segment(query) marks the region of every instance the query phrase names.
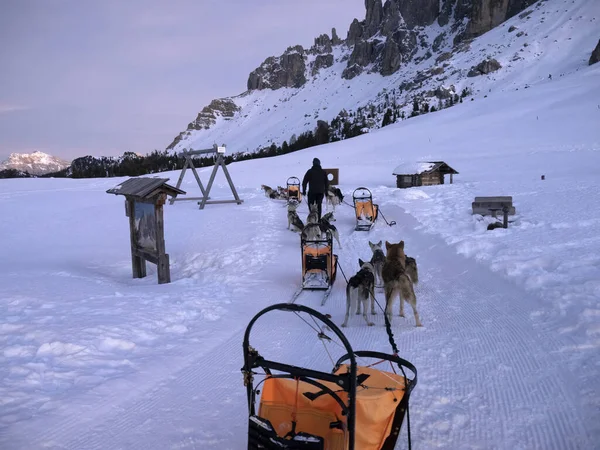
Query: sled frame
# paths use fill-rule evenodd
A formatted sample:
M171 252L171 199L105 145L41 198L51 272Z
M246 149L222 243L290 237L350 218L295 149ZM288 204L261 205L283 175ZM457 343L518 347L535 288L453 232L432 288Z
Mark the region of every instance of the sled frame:
M377 219L378 215L378 205L374 204L372 199L372 195L369 189L365 187L359 187L354 190L352 197L354 206L356 212L358 202L367 202L371 204L371 209L375 210L375 217L371 218L373 219L367 223L361 223L359 217L356 218L357 222L355 227L355 231L370 231L374 225Z
M355 450L356 406L357 384L357 358L370 358L397 364L404 376L405 388L403 397L396 409L392 425L392 429L380 450L393 450L395 446L408 406L410 395L417 383L417 370L414 365L398 356L372 351L355 351L341 330L326 316L307 306L288 303L280 303L264 308L253 317L246 328L243 341L244 365L241 370L246 388L249 418L249 429L248 450L267 449L290 449L302 448L319 450L324 447L284 446L291 441L280 438L281 442L273 443L276 438L269 432L268 428L259 424L260 420L265 421L257 416L256 407L259 382L255 388L254 375L261 375L254 370L261 367L266 377L291 378L319 387L324 395L330 395L340 406L347 419L348 450ZM293 313L303 312L308 314L322 323L326 329L337 336L347 353L338 360L330 373L264 359L257 350L250 345L251 331L258 319L271 311L285 311ZM348 394L347 404L334 392L319 381L327 381L335 384ZM335 372L345 363L348 367L348 372ZM405 368L413 374L412 378L407 378ZM261 435L265 442L271 442L270 446L261 444ZM277 374L273 371L282 372Z

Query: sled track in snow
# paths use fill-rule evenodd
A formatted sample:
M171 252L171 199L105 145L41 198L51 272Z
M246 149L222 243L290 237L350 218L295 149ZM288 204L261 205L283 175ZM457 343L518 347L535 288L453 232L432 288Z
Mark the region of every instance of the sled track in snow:
M594 431L592 410L587 415L579 391L573 387L573 375L569 371L569 359L560 349L573 345L569 338L558 334L558 326L534 324L530 319L532 313L540 308L540 299L471 260L461 257L435 236L427 236L427 247L418 245L414 230L418 225L415 220L396 207L385 206L390 215L402 216L404 225L392 228L379 225L369 232L354 232L345 235L339 261L348 278L358 269L358 258L368 260L372 254L366 241L405 240L407 254L418 258L421 281L415 288L424 329L415 329L411 307L405 303L405 318L398 317L399 301L394 303L392 329L401 354L416 365L419 372L419 382L411 403L413 412L413 440L427 448L456 448L459 441L461 448L507 448L582 449L593 448ZM389 352L382 311L376 304L376 315L370 317L377 327L366 327L361 316L351 315L348 328L342 329L356 349L377 348ZM331 315L339 326L345 312L345 282L338 269L339 277L325 306L320 308L314 297L302 297L302 303ZM379 306L386 308L382 290L376 290ZM449 442L448 433L451 429L454 435ZM435 395L431 385L439 388Z
M414 449L541 448L546 450L589 449L596 445L594 411L586 411L576 384L577 376L569 371L569 354L561 350L572 344L569 338L557 333L558 325L533 323L530 314L540 308L540 299L470 260L457 255L440 240L414 231L417 222L398 208L385 207L400 225L392 228L377 226L368 233L340 233L345 247L338 252L346 276L350 277L358 266L358 257L369 260L371 252L366 241L405 240L407 253L418 260L421 281L416 287L419 312L425 327L416 329L410 307L405 306L406 318L398 317L398 301L394 304L392 328L400 355L415 364L419 373L419 382L411 398L411 429ZM91 425L70 420L40 433L25 445L14 449L99 449L116 448L139 449L238 449L246 446L247 404L241 376L243 329L236 329L222 343L146 392L120 403ZM329 356L311 328L265 315L256 325L251 341L266 358L327 370L332 364ZM366 327L361 316L352 315L344 332L356 350L390 351L381 310L376 305L375 327ZM344 277L340 273L325 306L320 305L321 291L305 291L297 301L330 315L336 324L341 324L345 311ZM396 447L405 448L406 425ZM377 291L376 296L383 308L383 292Z

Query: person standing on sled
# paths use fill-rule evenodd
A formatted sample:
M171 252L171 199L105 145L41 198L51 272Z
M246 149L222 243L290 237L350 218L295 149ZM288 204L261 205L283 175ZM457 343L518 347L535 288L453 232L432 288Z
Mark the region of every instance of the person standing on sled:
M326 172L321 168L320 161L318 158L313 158L313 165L306 173L303 179L302 186L302 195L306 196L307 183L309 185L308 198L308 204L311 205L316 203L318 208L318 214L319 220L321 219L322 207L324 196L328 188L328 180Z

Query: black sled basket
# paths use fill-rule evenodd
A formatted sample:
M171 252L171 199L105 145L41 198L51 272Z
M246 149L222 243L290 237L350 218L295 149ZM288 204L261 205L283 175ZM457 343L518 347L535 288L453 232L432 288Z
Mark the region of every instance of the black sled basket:
M331 232L327 231L324 239L308 240L301 237L302 270L302 289L330 289L335 281L336 277L337 261L337 255L333 254L333 238Z
M299 178L295 177L289 177L287 181L288 202L295 202L299 203L302 201L302 197L300 189L300 182Z
M369 231L372 227L377 219L378 215L378 205L373 204L371 191L365 187L358 187L353 193L353 200L357 223L355 229L357 231Z
M371 351L354 351L343 333L328 317L306 306L286 303L273 305L262 310L252 318L245 332L243 345L244 365L242 369L247 395L249 417L248 438L248 450L279 450L283 449L330 450L394 450L404 418L407 413L410 395L417 382L417 370L411 363L397 356ZM338 359L330 373L264 359L258 350L250 346L250 334L258 319L272 311L282 311L307 317L306 323L317 332L317 338L325 341L335 339L340 343L346 353ZM374 367L383 363L392 366L392 371L387 372ZM373 364L359 365L367 360L376 360ZM399 368L400 373L395 373L394 364ZM411 376L405 375L408 370Z

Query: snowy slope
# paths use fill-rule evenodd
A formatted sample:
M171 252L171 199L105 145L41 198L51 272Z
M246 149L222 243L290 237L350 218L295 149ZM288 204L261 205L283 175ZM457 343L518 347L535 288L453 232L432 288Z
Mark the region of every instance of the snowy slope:
M411 402L413 449L497 448L592 449L600 437L600 368L597 357L600 346L600 211L598 167L600 160L600 66L582 67L576 73L531 85L528 90L493 90L488 97L399 123L361 137L279 157L232 164L228 167L244 203L239 205L210 205L200 212L193 201L165 207L166 243L171 260L172 284L157 286L154 266L144 280L131 280L128 226L122 199L104 192L120 179L56 179L0 180L0 249L0 449L237 449L245 447L246 400L240 372L242 333L249 319L264 306L288 300L300 283L299 237L288 231L283 204L266 199L259 185L283 185L288 176L302 176L316 155L326 167L339 167L341 188L348 196L356 186L369 186L387 219L399 223L390 229L381 220L369 234L353 232L353 211L345 205L336 210L343 248L336 249L346 276L357 270L357 259L371 257L367 241L405 240L407 253L418 260L421 281L416 289L423 328L414 328L414 319L394 317L393 326L401 356L416 364L420 377ZM274 359L326 368L329 360L309 327L277 317L267 321L258 337ZM454 184L398 190L391 172L396 165L422 160L443 160L459 171ZM470 204L477 195L512 195L517 213L508 230L485 231L486 223L470 215ZM374 327L366 327L354 316L345 332L355 347L390 352L380 313ZM328 303L321 309L317 294L303 294L298 301L328 313L340 325L344 311L344 281L339 277ZM213 198L232 198L223 175L217 176ZM190 174L182 186L190 195L200 194ZM404 448L405 426L397 448ZM174 184L179 173L166 173ZM211 168L200 171L206 182Z
M450 59L436 64L437 57L444 52L451 51L452 32L435 24L425 29L425 40L430 48L435 38L443 32L448 34L445 44L430 58L416 64L411 61L387 78L377 74L362 74L351 80L341 79L350 50L344 45L336 46L333 51L335 62L332 67L325 69L299 89L288 89L253 91L231 98L241 109L232 120L217 116L216 124L207 130L190 130L172 150L209 148L215 143L226 143L232 152L253 151L260 147L267 147L273 142L279 145L293 136L315 128L318 120L332 121L343 108L350 112L370 104L377 105L383 102L386 94L391 97L394 90L397 103L403 105L408 117L412 107L412 99L416 94L430 99L430 104L437 107L438 101L431 93L437 88L454 86L456 93L460 93L465 87L470 89L474 98L479 99L493 91L507 92L547 82L548 76L559 77L575 72L586 64L597 41L600 24L600 2L584 0L547 0L536 4L470 43L467 49L453 53ZM469 69L487 58L496 58L503 68L486 76L466 77ZM399 86L434 68L444 69L441 75L431 76L414 88L401 92ZM378 115L377 124L381 124L382 114ZM419 54L424 54L426 49L420 47ZM517 30L509 32L513 25Z

